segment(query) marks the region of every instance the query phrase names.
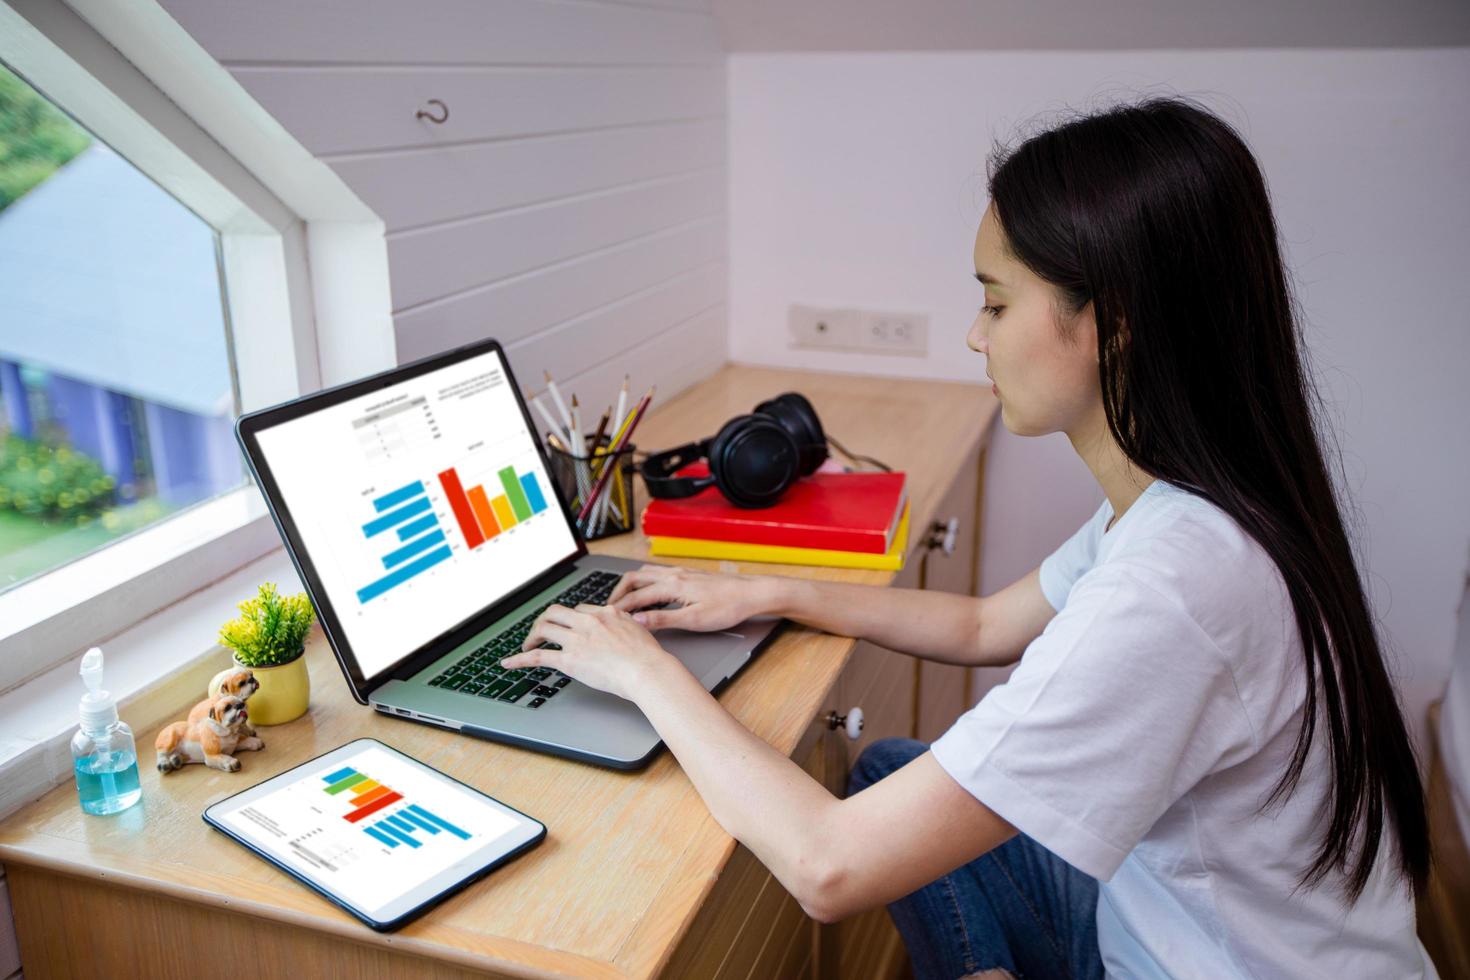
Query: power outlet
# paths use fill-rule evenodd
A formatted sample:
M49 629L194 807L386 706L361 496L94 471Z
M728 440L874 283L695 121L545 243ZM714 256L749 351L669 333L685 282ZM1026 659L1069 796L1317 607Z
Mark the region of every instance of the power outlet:
M811 307L794 304L789 309L789 347L858 350L862 348L862 340L860 336L861 318L852 310Z
M878 313L864 313L863 318L863 345L865 349L922 356L927 354L927 339L928 317L920 314Z

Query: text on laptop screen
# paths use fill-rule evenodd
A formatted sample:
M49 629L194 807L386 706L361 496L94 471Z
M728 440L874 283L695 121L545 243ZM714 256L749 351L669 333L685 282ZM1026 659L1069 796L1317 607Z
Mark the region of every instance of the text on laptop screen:
M492 351L260 431L257 441L365 678L369 678L577 551L577 542L557 501L498 352Z

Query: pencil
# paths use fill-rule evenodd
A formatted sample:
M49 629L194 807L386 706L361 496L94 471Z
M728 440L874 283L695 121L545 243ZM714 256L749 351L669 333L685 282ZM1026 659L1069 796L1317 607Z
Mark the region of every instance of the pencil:
M555 421L541 399L539 395L529 399L537 409L553 433L558 433L564 431L560 425Z
M620 388L617 405L614 416L613 416L620 430L625 417L624 414L628 391L629 375L625 373L624 379ZM603 508L599 507L599 515Z
M657 386L653 386L643 397L628 418L623 424L609 451L612 455L614 463L618 454L631 437L655 392ZM603 467L601 476L593 488L592 499L585 502L577 518L579 522L584 521L590 513L592 505L617 467L617 465Z
M564 423L565 428L570 435L572 428L572 423L565 404L557 387L549 371L544 371L544 376L553 400Z
M605 410L600 420L591 443L591 451L594 458L591 463L593 476L600 475L600 467L595 458L602 454L601 441L609 421L611 409Z

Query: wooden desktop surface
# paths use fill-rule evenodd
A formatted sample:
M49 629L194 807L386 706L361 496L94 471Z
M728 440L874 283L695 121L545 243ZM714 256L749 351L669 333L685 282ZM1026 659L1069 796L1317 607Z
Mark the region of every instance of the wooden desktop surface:
M124 888L131 903L167 898L212 909L226 909L366 945L509 976L650 977L665 965L735 848L666 749L642 772L613 771L385 717L353 702L320 630L314 628L307 654L312 686L311 710L295 722L261 729L265 751L240 753L243 769L232 775L196 765L163 777L152 766L153 740L164 719L128 718L137 738L144 795L141 803L116 817L98 818L81 813L73 785L62 785L0 825L0 856L16 884L45 873L63 887ZM543 821L549 828L545 842L395 933L380 935L201 822L205 806L357 737L373 736ZM787 389L801 391L813 402L825 428L854 452L875 457L909 474L912 539L924 531L968 451L984 438L997 405L988 389L972 385L729 365L675 398L654 403L634 439L641 449L662 449L711 434L726 420ZM794 751L853 650L854 640L792 626L720 694L719 701L741 722L784 754ZM744 563L742 571L887 585L892 572ZM66 956L62 944L99 940L107 926L47 919L47 959ZM648 560L647 541L637 531L590 544L593 552ZM208 949L180 949L179 965L207 963ZM696 567L714 567L713 561L663 559Z

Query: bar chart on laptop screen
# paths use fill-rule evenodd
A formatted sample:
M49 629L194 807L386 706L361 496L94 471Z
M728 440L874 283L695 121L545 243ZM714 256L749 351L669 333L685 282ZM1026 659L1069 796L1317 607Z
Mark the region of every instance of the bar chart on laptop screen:
M331 407L262 432L259 439L309 554L366 672L374 655L383 666L460 621L576 549L576 542L557 501L541 457L497 355L491 353Z
M374 516L362 525L363 534L368 540L380 536L387 550L380 555L382 569L372 569L379 576L357 590L359 603L366 603L454 556L451 536L458 535L466 550L473 550L547 510L547 504L536 469L517 470L516 465L507 465L493 472L495 497L490 497L483 480L467 487L455 465L439 472L431 484L418 479L371 500ZM434 508L435 496L447 506L452 520L443 523Z

